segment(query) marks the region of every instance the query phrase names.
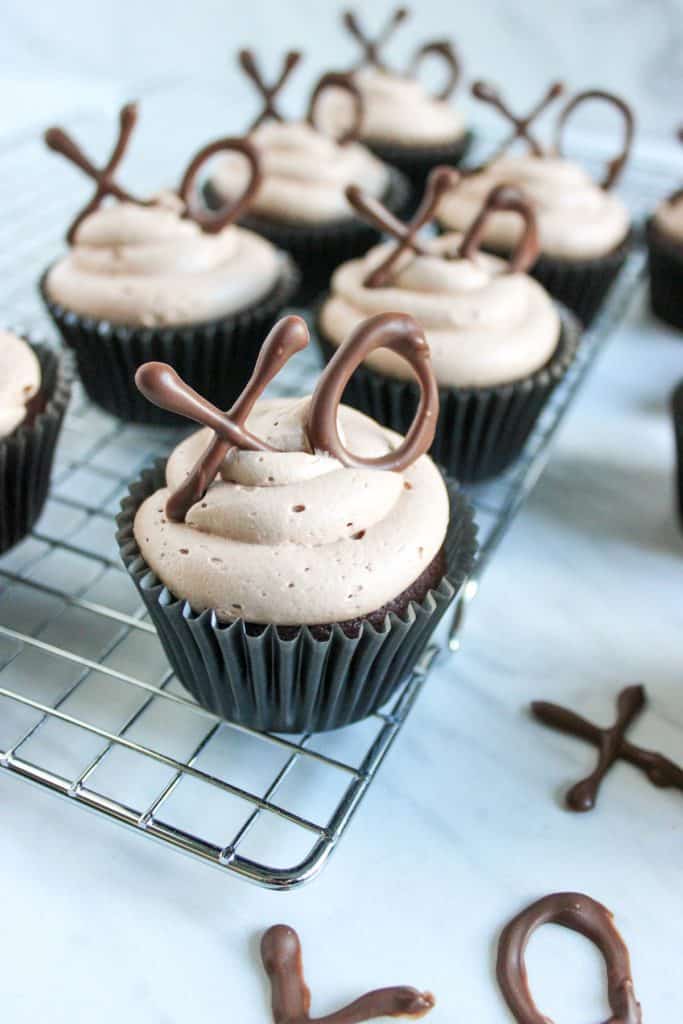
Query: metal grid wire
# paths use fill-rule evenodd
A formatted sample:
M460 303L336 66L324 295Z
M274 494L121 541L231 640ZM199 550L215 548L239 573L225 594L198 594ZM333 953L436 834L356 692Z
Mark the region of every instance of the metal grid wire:
M178 433L125 426L87 403L77 387L59 448L49 503L34 534L0 559L0 768L230 872L270 888L291 888L318 874L337 844L414 703L439 649L432 644L392 705L365 721L333 733L286 737L260 733L223 721L194 703L171 674L157 637L119 560L112 522L127 484L145 464L168 452ZM0 153L0 195L15 195L17 180L23 187L1 222L0 294L6 322L49 334L32 285L59 245L60 232L74 206L73 196L49 175L26 181L35 142ZM632 256L566 381L558 388L518 463L495 483L470 489L480 528L481 554L454 615L449 647L456 651L463 606L474 595L486 563L544 467L552 437L587 371L619 319L643 274L643 253ZM319 369L313 351L307 351L287 366L273 392L301 394L310 389ZM643 171L651 193L659 189L659 180Z

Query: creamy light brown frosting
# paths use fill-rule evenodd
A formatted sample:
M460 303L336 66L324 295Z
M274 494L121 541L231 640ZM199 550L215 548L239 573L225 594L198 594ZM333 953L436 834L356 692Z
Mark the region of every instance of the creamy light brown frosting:
M258 149L262 165L263 179L249 210L254 214L288 222L316 224L351 217L352 213L344 192L348 185L357 184L374 196L381 197L388 187L389 169L358 142L340 145L331 137L316 130L307 123L268 121L256 128L249 137ZM244 188L245 172L243 161L227 155L219 164L211 178L211 184L220 195L234 196Z
M366 67L354 73L353 80L360 91L363 101L363 115L361 123L361 138L370 142L420 146L427 146L451 143L462 137L465 127L461 116L450 102L432 97L419 80L413 77L396 74L374 67ZM348 99L335 90L330 90L320 102L320 125L336 135L348 120Z
M30 346L22 339L10 332L2 330L0 334L0 439L8 436L25 420L27 402L39 392L42 378L39 360Z
M563 259L591 259L607 254L623 241L629 230L629 215L622 201L612 193L601 189L579 165L559 157L526 155L503 156L495 160L481 171L466 177L442 199L437 215L440 222L448 229L465 231L478 213L486 196L495 185L504 183L519 186L533 203L538 225L542 252ZM500 212L489 219L484 243L504 251L512 249L520 234L520 220L513 213Z
M190 509L185 523L168 523L164 511L168 494L182 482L208 443L211 432L202 429L181 443L169 457L166 472L167 486L148 498L138 510L133 530L144 560L176 597L187 600L194 610L215 609L221 622L240 617L250 622L289 625L339 622L366 615L395 598L418 578L443 546L449 515L449 501L441 475L426 455L403 472L345 468L329 455L309 451L305 425L310 398L259 401L247 422L248 429L282 451L232 451L226 459L220 475L202 499ZM340 407L340 424L350 450L369 456L382 455L400 443L400 438L352 408Z
M373 288L363 284L372 270L382 262L393 243L378 245L361 258L344 263L332 276L330 296L321 309L320 322L325 338L338 347L357 323L378 312L389 310L412 314L425 330L435 375L440 386L481 387L514 381L544 366L556 349L560 331L559 314L544 289L526 274L507 274L504 261L481 252L473 259L444 259L438 253L456 252L462 236L451 233L429 242L430 255L420 256L404 253L388 286ZM410 379L412 375L406 362L384 348L370 354L366 363L378 372L401 379Z
M140 325L149 327L202 322L230 315L261 299L274 287L282 270L282 258L269 241L234 224L214 234L204 233L196 222L182 217L184 205L175 193L161 193L149 207L122 201L104 205L87 217L78 227L73 247L48 273L46 288L49 298L76 313L120 324Z
M683 241L683 197L673 201L669 199L662 202L657 208L654 215L654 221L657 228L663 233L675 241Z

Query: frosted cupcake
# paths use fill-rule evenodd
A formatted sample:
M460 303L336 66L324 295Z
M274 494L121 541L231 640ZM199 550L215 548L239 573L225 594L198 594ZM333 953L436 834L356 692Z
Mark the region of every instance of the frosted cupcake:
M288 731L330 729L369 715L385 703L412 668L445 609L455 597L472 565L475 538L470 511L457 491L446 483L425 453L432 439L439 401L426 345L418 325L407 316L376 317L359 326L324 372L311 398L259 400L263 388L309 337L304 321L294 316L281 320L266 341L250 383L227 416L213 408L161 364L144 366L137 376L140 388L151 400L208 425L176 448L167 461L135 483L118 519L122 556L157 627L170 660L181 681L201 703L224 716L261 729ZM423 402L405 440L338 402L344 386L365 354L382 346L403 353L420 377Z
M331 290L317 312L318 337L326 358L331 358L348 333L367 317L391 309L414 316L424 327L440 397L439 417L431 454L435 460L461 481L476 481L499 474L519 455L543 407L572 361L580 333L573 317L558 310L540 284L525 273L539 251L534 211L519 191L507 186L494 188L486 198L467 234L449 233L432 240L418 236L418 230L429 221L445 190L458 187L453 170L441 167L431 173L425 196L416 217L394 242L385 243L339 268L333 277ZM406 430L419 395L410 366L392 352L379 350L371 354L349 383L344 400L396 431ZM489 220L502 212L517 217L525 230L509 262L478 250ZM361 215L378 219L379 209L356 189L350 195Z
M0 330L0 553L5 552L29 533L42 512L47 495L55 450L70 393L70 380L62 359L47 346L30 344L11 332Z
M683 189L679 189L659 204L647 224L647 234L650 280L650 302L653 313L662 320L679 329L683 329ZM678 139L683 142L683 129L679 129Z
M177 191L165 191L148 200L140 200L118 186L114 176L128 144L138 114L133 104L121 110L119 140L104 172L95 171L73 141L58 128L45 133L47 144L97 179L96 194L68 231L69 252L50 267L41 280L42 297L66 344L75 351L79 372L89 398L125 421L171 423L173 418L143 401L134 385L134 372L143 361L165 359L220 406L228 407L246 380L263 334L295 292L299 275L288 257L263 238L233 223L256 192L261 175L258 155L247 141L227 138L207 145L190 162ZM214 154L228 150L249 167L244 187L234 203L212 212L205 207L196 184L204 163Z
M444 230L466 231L492 188L502 183L520 187L533 204L537 219L540 242L540 255L531 272L553 296L573 310L588 325L599 309L627 256L631 242L630 218L626 207L612 192L628 159L634 132L634 120L630 108L618 97L597 89L575 95L561 111L557 124L556 144L551 147L542 147L533 134L531 125L536 116L560 96L563 90L559 82L552 86L527 120L515 118L493 86L478 82L473 87L473 94L502 112L516 126L499 153L483 167L469 173L460 186L442 198L437 217ZM577 107L590 100L601 100L613 104L624 119L624 138L620 154L609 162L603 180L597 184L580 165L562 156L561 139L566 121ZM503 254L509 253L519 237L519 222L508 213L502 212L488 221L483 243L489 250ZM508 154L507 149L518 137L527 142L528 152L520 155Z
M307 301L328 286L331 272L340 262L366 251L379 237L374 229L358 223L345 196L345 188L352 183L360 184L398 213L408 202L409 188L402 176L382 162L356 139L362 113L362 97L347 76L332 73L322 76L312 94L305 120L285 121L276 106L273 91L265 85L251 51L240 51L240 65L265 99L264 108L251 126L248 138L259 154L263 173L248 212L241 218L241 222L291 254L302 272L302 282L298 297L301 302ZM211 206L221 203L239 194L244 186L244 166L233 157L228 156L218 163L208 182L207 193ZM318 112L325 92L344 90L353 107L352 121L333 135L319 130ZM275 94L279 92L301 57L297 52L287 54Z

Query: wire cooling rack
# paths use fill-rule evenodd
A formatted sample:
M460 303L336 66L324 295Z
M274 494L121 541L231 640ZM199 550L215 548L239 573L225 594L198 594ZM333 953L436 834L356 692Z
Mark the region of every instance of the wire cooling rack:
M122 425L86 402L77 387L61 440L47 509L33 534L0 560L0 768L230 873L274 889L292 888L316 876L334 851L410 711L441 648L431 645L393 703L366 721L332 733L287 737L260 733L223 721L196 705L172 676L156 635L119 560L112 522L129 479L176 442L179 434ZM23 187L0 224L2 247L0 289L5 321L49 336L49 329L36 300L33 283L59 247L59 236L75 204L73 184L63 187L60 172L31 176L26 168L41 167L38 143L30 142L0 154L0 195L15 195L17 180ZM571 371L544 412L518 463L493 483L470 489L477 512L481 549L475 572L459 596L449 637L451 651L458 648L463 607L474 597L488 561L543 469L553 437L589 369L624 312L643 275L644 254L634 251ZM272 392L299 394L310 390L319 369L312 349L288 364ZM657 192L652 174L640 175Z

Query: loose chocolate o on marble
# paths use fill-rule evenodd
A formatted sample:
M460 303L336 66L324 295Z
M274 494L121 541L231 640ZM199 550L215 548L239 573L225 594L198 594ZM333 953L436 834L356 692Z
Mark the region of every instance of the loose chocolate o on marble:
M600 950L604 958L607 972L608 1001L613 1015L604 1024L642 1024L642 1011L635 995L628 950L614 924L611 912L600 903L583 894L568 892L551 894L539 900L520 913L504 928L499 941L497 961L497 978L508 1007L519 1024L552 1024L548 1017L540 1012L530 991L524 956L528 940L535 931L544 924L554 923L584 935Z
M311 998L309 990L304 981L301 945L297 933L287 925L274 925L262 937L261 948L262 963L271 983L273 1021L277 1024L358 1024L381 1017L408 1017L414 1019L422 1017L434 1007L436 999L429 993L421 993L414 989L405 986L380 989L368 993L342 1009L322 1018L311 1018L309 1014Z

